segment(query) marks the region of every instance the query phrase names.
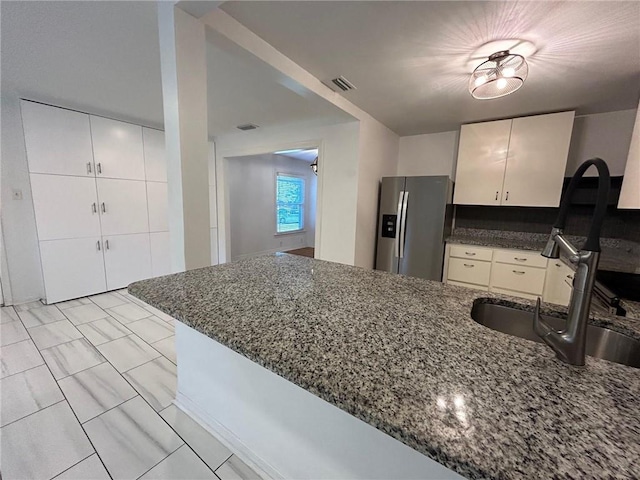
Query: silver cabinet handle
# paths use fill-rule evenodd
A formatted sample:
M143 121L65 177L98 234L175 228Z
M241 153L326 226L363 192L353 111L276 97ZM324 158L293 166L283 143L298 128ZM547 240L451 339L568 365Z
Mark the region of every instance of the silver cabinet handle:
M465 264L467 263L463 264L464 266L464 267L468 268L472 268L476 266L472 264Z
M508 201L509 197L509 193L507 190L506 195L506 196L505 200Z
M102 202L101 205L101 209L102 213L106 213L106 206L104 202Z
M91 162L87 162L86 167L87 165L87 173L90 174L92 173L92 169Z
M102 174L102 172L101 163L98 163L97 166L97 172L98 174Z
M514 257L514 260L521 262L526 262L527 260L527 258L522 258Z
M471 256L475 256L477 254L474 252L465 252L465 255Z
M97 241L96 247L97 245L97 250L100 251L101 249L100 241Z
M559 267L563 266L559 263L554 264L558 267Z
M573 276L571 275L567 275L567 278L573 280Z
M498 200L499 192L500 191L496 191L495 201L496 199L496 201Z
M93 214L97 213L97 207L96 202L93 202L92 205L92 212Z
M105 240L105 249L108 250L109 250L110 246L109 248L109 241L107 240Z
M524 275L526 272L524 271L512 270L513 273L520 275Z

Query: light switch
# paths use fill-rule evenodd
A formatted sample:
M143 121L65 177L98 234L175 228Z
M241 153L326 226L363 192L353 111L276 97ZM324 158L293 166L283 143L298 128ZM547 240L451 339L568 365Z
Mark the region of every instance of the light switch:
M12 195L13 200L22 200L23 198L23 194L21 189L13 189L13 197Z

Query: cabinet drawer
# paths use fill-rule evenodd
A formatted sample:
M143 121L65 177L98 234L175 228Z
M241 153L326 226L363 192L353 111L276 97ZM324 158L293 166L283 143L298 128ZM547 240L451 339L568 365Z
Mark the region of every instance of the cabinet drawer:
M491 267L491 263L482 261L471 260L456 258L449 258L448 275L448 280L451 280L459 282L476 284L481 285L488 285L490 276Z
M495 262L515 265L536 267L541 268L546 268L547 264L547 259L540 254L540 252L529 252L514 250L508 250L496 249L494 252L494 258Z
M475 247L464 245L456 245L452 244L450 247L450 256L453 257L470 259L477 260L487 261L491 261L492 257L493 251L490 249Z
M491 277L491 283L492 287L514 291L528 293L536 295L542 295L544 286L546 270L544 269L512 265L511 264L495 263L492 270Z

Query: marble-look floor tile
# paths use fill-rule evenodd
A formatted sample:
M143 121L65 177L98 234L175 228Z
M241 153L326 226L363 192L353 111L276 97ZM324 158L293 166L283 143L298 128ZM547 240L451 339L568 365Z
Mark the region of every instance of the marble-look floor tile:
M155 316L173 325L173 323L175 320L174 318L168 315L154 307L150 305L145 304L144 308L149 311Z
M162 416L171 426L211 469L215 470L223 464L233 453L221 443L194 420L173 404L161 412Z
M96 366L67 377L58 382L72 408L81 423L85 422L126 401L136 396L136 392L107 361Z
M160 356L160 353L155 350L135 335L131 335L97 346L98 350L104 355L119 372L124 372L140 365Z
M131 334L132 332L121 324L121 323L110 317L76 326L90 342L95 345L99 345Z
M5 346L0 349L0 378L15 374L45 363L34 344L30 339L24 341Z
M105 309L113 307L124 304L126 301L122 296L109 293L102 293L104 294L95 295L88 298L97 305L101 308Z
M19 318L16 312L13 307L9 306L10 307L1 307L0 312L0 324L19 320Z
M79 325L100 319L109 317L109 314L95 304L92 303L73 307L64 310L64 315L75 325Z
M104 358L84 337L76 340L55 346L41 351L45 361L56 379L60 379L99 364L105 362Z
M45 365L40 366L5 378L0 380L0 396L1 400L0 419L0 426L4 426L56 403L64 399L58 385Z
M49 348L76 339L82 338L82 334L75 327L72 323L67 320L62 320L60 321L39 326L29 329L29 333L37 347L41 350Z
M30 328L66 319L64 315L55 305L45 305L44 307L23 311L18 314L23 323L26 328Z
M261 477L235 455L233 455L220 467L215 472L218 477L222 480L260 480Z
M80 298L78 299L70 300L53 304L56 306L61 310L65 310L72 307L75 307L88 304L92 304L91 300L87 298Z
M29 339L29 336L26 330L20 321L12 321L6 323L0 324L0 346L4 346L23 341Z
M99 458L97 454L93 454L59 475L55 477L55 480L112 480Z
M107 312L119 321L126 325L132 322L148 317L152 315L149 311L137 305L131 303L127 303L111 308L107 309Z
M144 399L157 411L159 411L169 406L175 398L177 381L177 377L176 366L163 356L130 370L123 374L124 376Z
M170 360L175 364L177 364L177 359L175 345L175 335L172 336L153 343L150 345L163 355Z
M73 414L66 401L62 401L4 427L0 430L1 436L1 452L2 476L6 479L49 479L61 473L93 453L94 451L82 428Z
M37 301L30 302L18 305L14 305L15 310L18 312L24 311L36 308L40 308L44 306L44 305L41 301L37 300Z
M120 295L128 301L144 308L148 307L149 305L136 297L135 297L131 295L126 290L125 292L119 291Z
M197 456L187 445L183 445L140 478L142 480L182 480L186 479L193 480L218 480L215 474Z
M174 331L172 327L162 320L154 316L135 321L127 324L127 327L141 338L148 343L152 343L173 335Z
M166 425L155 411L149 407L141 397L136 397L121 405L108 411L84 424L85 429L97 451L112 477L134 479L143 474L180 447L183 443L170 427Z

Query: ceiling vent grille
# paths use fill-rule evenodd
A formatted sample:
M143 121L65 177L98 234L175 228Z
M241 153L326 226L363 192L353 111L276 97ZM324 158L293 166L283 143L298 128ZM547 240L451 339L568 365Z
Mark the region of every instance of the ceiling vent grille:
M346 92L347 91L354 90L355 86L344 77L340 76L331 80L331 83L337 87L341 90Z
M259 126L254 124L245 124L237 126L237 128L243 131L247 131L252 130L259 128Z

